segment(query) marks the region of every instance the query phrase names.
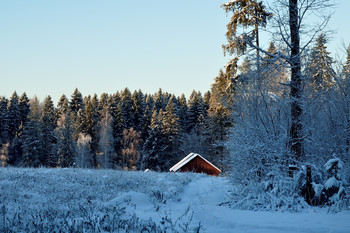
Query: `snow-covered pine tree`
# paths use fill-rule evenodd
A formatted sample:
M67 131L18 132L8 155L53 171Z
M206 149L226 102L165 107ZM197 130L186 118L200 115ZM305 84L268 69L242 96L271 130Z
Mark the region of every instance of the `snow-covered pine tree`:
M30 111L29 99L28 98L25 92L20 96L19 100L18 107L20 115L20 125L18 135L21 135L24 127L28 120L28 115Z
M7 108L8 104L8 100L4 97L0 97L0 145L4 143L7 143L8 139L8 134L7 136L8 130L8 112Z
M187 103L188 105L187 115L188 117L187 132L190 133L191 131L195 126L198 122L199 117L202 113L203 116L206 116L206 111L204 105L202 94L198 91L193 90L191 94Z
M69 103L69 108L73 115L76 115L81 108L82 110L84 106L83 99L82 95L77 88L74 91L74 92L71 97L71 99Z
M144 156L142 159L142 166L140 166L144 169L147 168L153 170L161 170L160 157L159 151L160 153L164 147L164 138L161 129L161 121L163 113L160 109L158 114L157 111L156 107L154 107L152 112L152 116L151 121L149 128L148 136L143 146Z
M184 94L181 94L181 95L178 99L179 106L178 107L177 115L179 119L178 121L181 128L181 131L185 132L188 127L188 113L187 100Z
M165 142L164 148L161 152L162 156L161 160L159 161L161 165L161 169L165 171L169 169L171 165L176 163L183 154L183 153L180 149L181 140L180 139L180 127L178 123L179 118L176 116L177 112L173 103L174 97L173 95L169 100L162 117L161 122L161 129Z
M56 120L58 121L61 117L62 114L66 114L69 108L69 102L67 97L63 94L59 99L58 104L57 102L56 115Z
M38 99L35 96L31 101L30 105L30 109L29 120L25 126L23 132L22 137L22 145L23 155L22 162L23 166L30 167L35 167L44 166L47 162L47 156L44 150L44 136L42 131L43 125L41 118L41 112Z
M52 100L50 95L45 98L43 107L42 112L42 123L43 145L43 152L47 158L44 162L44 166L56 167L58 159L54 150L54 146L57 142L57 139L55 134L54 131L57 126L56 111Z
M8 107L8 132L9 140L12 140L18 133L21 122L21 117L18 104L19 99L17 94L16 91L15 91L10 98L10 101Z
M114 143L114 149L117 155L115 159L116 159L115 164L118 165L120 160L119 157L121 154L121 144L120 142L122 138L122 133L124 129L123 116L122 104L119 101L115 107L114 106L115 103L114 102L111 111L111 115L113 120L112 124Z
M312 50L309 64L307 68L307 75L311 78L313 87L315 91L327 90L328 89L335 84L334 76L335 72L332 67L333 61L330 55L330 51L329 53L326 46L327 40L325 33L321 33L316 39L316 43Z
M145 109L143 115L143 123L142 125L141 136L144 142L145 142L149 135L148 132L150 124L151 124L152 112L154 102L152 96L150 95L146 95L145 102Z
M71 167L75 165L76 150L76 144L73 138L74 131L73 122L73 121L70 110L66 112L62 113L59 120L58 121L58 127L56 128L57 140L57 150L56 150L58 161L58 166L63 167Z
M84 109L84 115L81 124L82 124L81 129L79 132L89 136L91 137L90 148L92 157L92 166L95 167L97 166L97 161L96 157L98 150L98 140L99 142L98 133L98 123L100 116L98 110L98 100L91 99L90 95L85 99L84 104L85 108Z
M210 103L211 93L212 92L208 91L206 92L205 92L203 97L204 107L204 108L207 112L210 106Z
M134 119L133 108L133 104L130 90L127 88L125 88L121 93L121 104L122 110L123 124L124 124L123 128L128 129L135 126L133 126Z
M98 102L99 102L99 107L98 107L100 111L105 111L103 110L107 107L109 109L111 104L112 96L111 96L106 93L102 93L100 96L100 98Z
M137 91L134 91L131 97L132 103L133 120L133 124L132 122L133 127L136 131L141 132L144 119L143 120L145 108L144 95L141 90Z

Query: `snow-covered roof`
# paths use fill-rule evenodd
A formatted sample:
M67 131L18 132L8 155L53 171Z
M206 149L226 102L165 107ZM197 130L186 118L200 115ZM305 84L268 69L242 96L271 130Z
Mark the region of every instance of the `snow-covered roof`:
M178 170L189 162L193 159L198 156L204 160L220 172L221 172L221 170L204 158L200 155L195 153L191 153L189 154L184 158L168 170L174 172L178 171Z

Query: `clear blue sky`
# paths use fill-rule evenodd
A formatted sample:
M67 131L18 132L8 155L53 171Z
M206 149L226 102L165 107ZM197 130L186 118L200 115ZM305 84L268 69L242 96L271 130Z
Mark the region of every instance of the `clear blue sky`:
M63 93L70 97L76 87L85 95L106 92L111 94L126 87L131 90L140 89L145 93L155 93L159 88L177 95L184 93L188 97L193 88L203 93L208 90L219 70L229 59L223 56L221 46L225 41L225 25L229 21L220 5L224 0L178 0L174 1L146 0L123 1L109 0L0 0L0 96L10 97L15 89L19 94L25 91L29 97L37 95L41 101L48 95L52 96L55 102ZM338 0L334 15L329 26L337 32L329 45L332 54L341 46L341 42L350 43L349 17L350 0Z

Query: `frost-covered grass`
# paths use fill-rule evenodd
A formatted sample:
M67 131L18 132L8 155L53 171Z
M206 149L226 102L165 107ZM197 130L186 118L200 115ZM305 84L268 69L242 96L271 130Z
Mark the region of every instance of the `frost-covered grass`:
M309 209L301 213L262 211L246 211L232 209L228 204L231 198L228 194L232 186L225 177L212 177L200 174L141 172L130 172L110 170L54 169L0 168L0 232L270 232L347 232L350 228L350 212L329 213L324 209Z
M83 231L98 232L111 232L120 230L137 232L141 227L153 231L159 231L170 229L174 231L181 230L182 224L188 224L184 222L176 222L164 213L157 214L165 220L161 221L150 213L159 211L161 205L167 200L175 200L183 190L186 185L199 175L184 174L129 172L110 170L56 169L0 168L0 181L1 193L0 197L1 213L4 218L0 219L3 230L28 232L32 230L49 231L79 232ZM144 214L137 213L141 211L151 211ZM188 211L184 210L184 214L189 215ZM157 225L153 219L158 220Z

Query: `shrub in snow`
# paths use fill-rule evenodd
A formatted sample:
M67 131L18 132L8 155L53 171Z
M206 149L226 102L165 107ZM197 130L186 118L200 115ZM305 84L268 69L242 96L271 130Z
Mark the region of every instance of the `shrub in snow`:
M278 172L274 171L267 174L265 178L260 182L250 182L249 184L236 186L236 188L232 190L231 194L232 200L231 204L233 208L243 209L250 210L263 210L284 211L299 212L303 209L307 208L308 206L304 199L299 194L295 192L294 184L293 180L288 177L282 175Z
M342 200L346 197L346 193L345 191L343 177L342 172L344 165L344 163L338 158L333 158L335 159L330 159L324 166L325 169L327 174L327 179L324 185L324 190L323 190L326 198L327 204L334 204Z
M307 182L307 166L303 165L305 166L301 166L301 168L296 175L295 184L295 192L307 200L308 204L313 205L319 205L324 202L323 198L321 195L323 187L324 186L319 184L323 183L322 175L322 171L320 171L317 167L312 165L308 165L310 170L311 176L311 178L308 185Z
M334 205L340 208L349 208L348 198L346 198L346 194L343 180L342 171L344 164L339 158L335 158L329 160L324 166L324 171L319 170L316 166L311 166L311 181L312 187L308 191L307 184L307 172L306 166L302 166L302 167L297 175L295 187L297 193L305 198L308 194L310 198L309 204L319 206L330 205ZM324 173L327 180L322 179Z

